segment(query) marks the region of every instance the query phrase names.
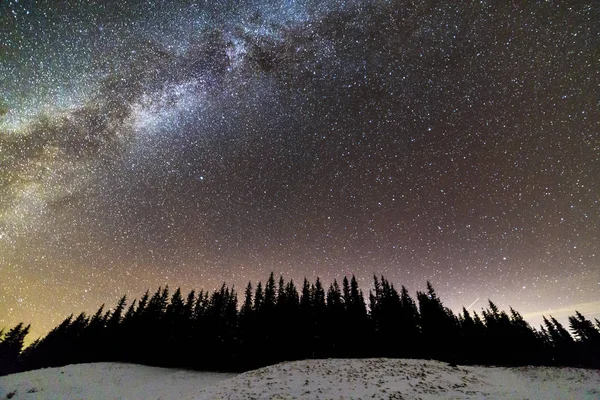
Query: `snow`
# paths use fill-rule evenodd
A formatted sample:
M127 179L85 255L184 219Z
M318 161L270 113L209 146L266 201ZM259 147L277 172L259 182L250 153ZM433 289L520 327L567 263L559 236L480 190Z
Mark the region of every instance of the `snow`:
M194 399L201 390L215 383L235 376L236 374L199 372L120 363L89 363L37 370L0 377L0 399L6 399L9 393L16 391L13 399L114 399Z
M102 363L73 365L28 372L0 377L0 399L5 399L9 393L16 391L12 399L253 399L424 399L600 399L600 371L570 368L533 367L511 368L468 366L452 367L445 363L436 361L397 359L371 359L359 360L332 359L328 360L311 360L283 363L237 375L233 374L186 371L117 363Z

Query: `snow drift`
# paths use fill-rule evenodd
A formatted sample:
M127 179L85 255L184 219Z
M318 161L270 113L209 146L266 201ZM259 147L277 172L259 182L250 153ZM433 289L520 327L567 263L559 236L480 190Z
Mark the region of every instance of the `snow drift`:
M117 363L95 363L45 369L0 377L0 399L213 399L409 399L600 399L600 371L570 368L534 367L511 368L466 366L453 367L437 361L395 359L371 359L359 360L332 359L328 360L311 360L283 363L237 375L233 374L186 371Z

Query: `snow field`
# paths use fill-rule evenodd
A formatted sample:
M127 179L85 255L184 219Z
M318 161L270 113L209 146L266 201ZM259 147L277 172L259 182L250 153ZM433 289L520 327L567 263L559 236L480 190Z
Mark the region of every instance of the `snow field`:
M533 367L512 368L469 366L452 367L440 361L397 359L329 359L287 362L240 374L216 373L179 370L118 363L92 363L45 369L0 377L0 399L88 399L92 400L133 399L155 400L178 399L231 399L419 399L423 400L436 399L555 399L600 400L600 371L571 368Z

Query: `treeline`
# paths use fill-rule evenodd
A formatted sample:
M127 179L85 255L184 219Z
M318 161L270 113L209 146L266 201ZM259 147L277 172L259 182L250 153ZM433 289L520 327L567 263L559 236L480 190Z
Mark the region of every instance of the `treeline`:
M272 273L264 285L260 281L255 288L249 282L239 306L238 292L224 285L211 293L192 291L185 297L179 288L171 293L168 287L160 288L153 294L148 293L128 304L124 295L113 310L106 310L102 305L94 315L71 315L44 337L22 350L24 339L30 328L20 324L0 336L0 375L26 370L84 362L117 361L196 369L242 371L283 361L312 358L399 357L439 359L454 363L494 365L552 365L600 368L600 320L590 321L578 312L569 318L572 335L555 318L545 319L539 330L532 328L516 310L502 311L492 302L480 314L464 309L457 315L444 305L429 282L426 291L417 293L415 302L403 285L399 291L383 277L374 277L374 285L368 296L368 306L355 278L344 278L341 287L336 280L326 289L318 278L314 284L305 279L299 291L293 281L276 280Z

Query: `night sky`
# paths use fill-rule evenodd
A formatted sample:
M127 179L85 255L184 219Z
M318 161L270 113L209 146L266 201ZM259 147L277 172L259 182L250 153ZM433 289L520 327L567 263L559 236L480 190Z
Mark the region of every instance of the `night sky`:
M265 280L270 272L298 282L319 276L327 283L353 273L367 290L375 272L415 293L430 279L445 304L456 311L480 298L472 308L479 311L489 297L503 309L511 305L536 323L543 312L561 318L577 309L590 317L600 315L600 3L593 1L476 2L291 0L223 1L48 1L1 0L0 15L0 327L31 322L35 339L72 313L93 312L103 303L112 308L123 293L135 297L161 286L213 289L225 282L241 290L248 281Z

